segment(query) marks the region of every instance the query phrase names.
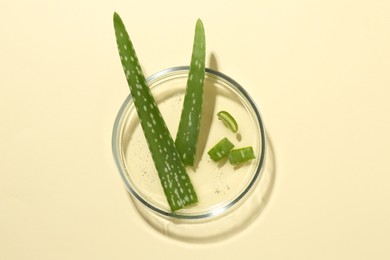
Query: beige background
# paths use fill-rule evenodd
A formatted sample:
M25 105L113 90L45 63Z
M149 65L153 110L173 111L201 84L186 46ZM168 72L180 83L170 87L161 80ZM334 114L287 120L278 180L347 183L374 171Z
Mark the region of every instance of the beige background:
M189 2L181 1L21 1L0 1L0 259L150 259L154 258L188 259L390 259L390 183L390 116L390 0L342 0L210 1L202 0ZM261 109L274 150L276 163L275 181L265 209L248 228L226 240L207 244L189 244L166 238L147 225L134 209L125 191L111 155L111 132L115 116L128 91L116 50L111 16L115 10L123 17L147 76L165 68L189 63L195 21L199 16L205 24L209 62L212 54L215 58L214 67L231 76L248 89Z

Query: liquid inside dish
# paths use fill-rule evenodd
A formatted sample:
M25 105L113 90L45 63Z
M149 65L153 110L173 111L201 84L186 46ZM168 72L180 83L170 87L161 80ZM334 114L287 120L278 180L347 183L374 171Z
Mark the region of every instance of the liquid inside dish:
M186 167L189 176L198 196L199 203L180 210L174 213L188 215L212 214L235 201L248 187L259 168L262 143L259 122L253 109L245 96L226 82L206 74L204 92L204 103L200 134L195 163L194 167ZM126 180L137 194L150 205L168 213L170 210L152 159L134 107L131 101L125 111L121 139L121 154L126 174ZM149 83L160 110L174 140L175 139L184 97L186 82L186 74L179 74L173 77L159 78ZM255 152L256 159L236 166L230 164L227 157L218 162L213 162L206 152L225 136L238 148L248 146L252 146ZM217 113L222 110L229 111L236 120L239 127L237 134L231 131L217 118Z

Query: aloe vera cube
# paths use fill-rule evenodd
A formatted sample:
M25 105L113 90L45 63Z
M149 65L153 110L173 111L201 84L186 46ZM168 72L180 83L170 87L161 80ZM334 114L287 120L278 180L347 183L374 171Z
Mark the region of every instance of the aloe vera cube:
M177 151L176 147L164 120L142 72L137 56L132 43L121 18L116 12L113 17L116 38L121 61L139 119L161 183L170 208L174 211L197 202L197 196L189 177Z
M216 162L221 160L223 158L228 155L231 150L232 150L234 146L226 137L222 139L208 151L208 153L211 159Z
M205 72L205 35L202 21L198 19L196 24L194 40L189 72L187 82L186 89L181 116L177 133L175 143L182 160L185 165L193 166L195 159L199 134L203 100L203 95Z
M255 158L254 152L252 146L247 146L249 147L245 147L237 149L231 150L229 156L229 160L231 164L237 164L251 160Z

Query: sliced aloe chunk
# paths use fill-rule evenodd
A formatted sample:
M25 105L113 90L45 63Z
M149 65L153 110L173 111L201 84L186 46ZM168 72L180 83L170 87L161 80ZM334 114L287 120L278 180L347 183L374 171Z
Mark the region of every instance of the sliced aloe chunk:
M217 113L217 115L218 119L222 121L224 125L228 127L233 133L236 133L238 130L238 125L235 119L229 112L225 111L221 111Z
M196 24L194 40L190 66L187 82L186 89L180 121L175 142L176 146L184 164L192 166L194 165L195 158L199 134L203 100L205 69L205 35L202 21L198 19Z
M176 147L163 118L148 86L138 61L136 53L122 20L118 14L114 12L114 25L119 54L138 116L161 183L170 208L174 211L197 202L197 196L189 177L177 151Z
M222 139L208 151L208 153L211 159L216 162L221 160L223 158L228 155L230 151L234 148L234 146L226 137Z
M255 157L254 152L252 146L247 146L249 147L245 147L237 149L231 150L229 156L229 160L231 164L237 164L245 162L250 160L255 159Z

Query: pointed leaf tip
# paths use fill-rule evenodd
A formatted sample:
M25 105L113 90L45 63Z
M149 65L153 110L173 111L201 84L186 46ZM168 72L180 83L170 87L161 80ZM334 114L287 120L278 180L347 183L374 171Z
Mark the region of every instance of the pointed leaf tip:
M201 27L203 29L204 28L202 20L199 18L198 19L196 23L196 27Z
M113 17L114 26L115 24L119 25L124 26L124 24L120 16L117 12L114 12Z

